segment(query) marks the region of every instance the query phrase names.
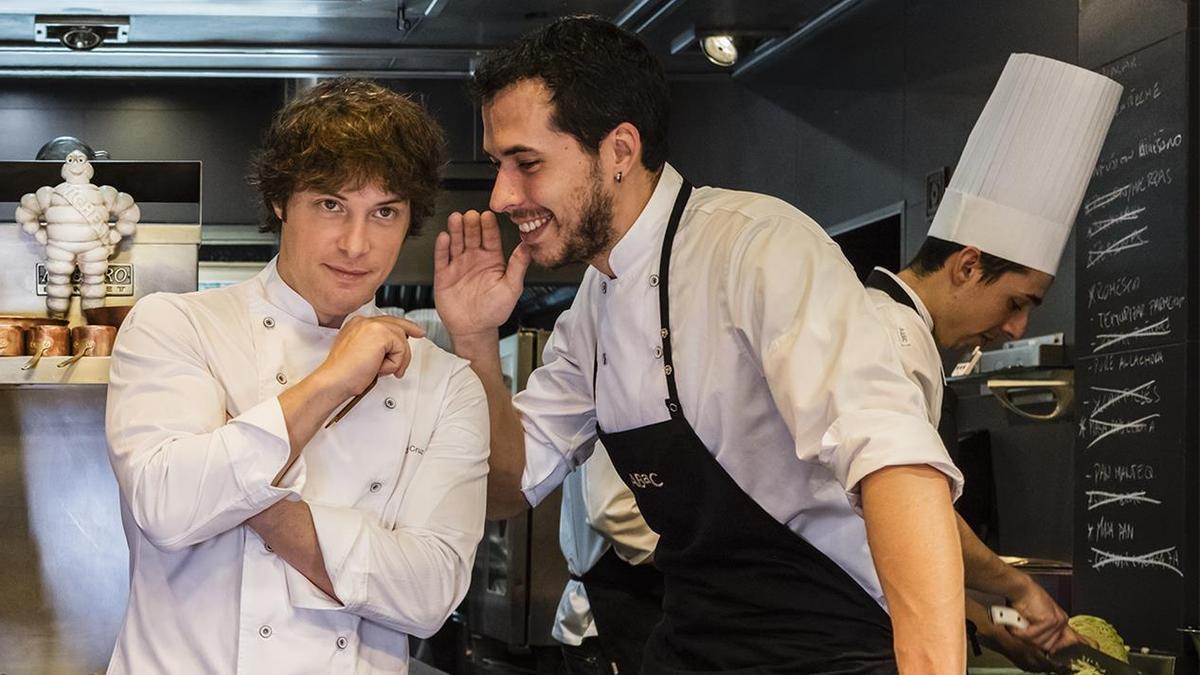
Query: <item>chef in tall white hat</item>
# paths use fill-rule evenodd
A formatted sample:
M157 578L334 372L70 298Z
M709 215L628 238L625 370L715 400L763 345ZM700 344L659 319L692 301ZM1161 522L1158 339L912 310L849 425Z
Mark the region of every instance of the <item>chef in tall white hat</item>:
M1057 272L1059 262L1120 97L1122 86L1099 74L1051 59L1029 54L1013 54L1009 60L967 142L926 239L912 261L897 274L877 267L867 280L868 292L896 341L907 375L923 389L930 417L949 447L956 443L952 417L943 414L944 375L939 350L959 350L1022 337L1031 311L1042 301ZM967 588L1007 597L1031 624L1023 630L992 625L982 607L969 603L967 614L986 641L1024 667L1046 667L1043 655L1080 639L1066 624L1066 616L1043 589L1024 574L1003 563L959 517Z

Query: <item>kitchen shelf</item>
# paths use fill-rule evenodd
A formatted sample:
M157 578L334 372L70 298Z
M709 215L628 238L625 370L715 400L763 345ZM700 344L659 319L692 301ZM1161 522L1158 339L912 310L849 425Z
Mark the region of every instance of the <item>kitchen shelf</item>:
M0 357L0 388L19 387L43 387L91 385L107 385L110 361L110 357L85 357L67 368L56 367L70 357L44 357L35 368L28 370L20 370L30 360L29 356L20 357Z

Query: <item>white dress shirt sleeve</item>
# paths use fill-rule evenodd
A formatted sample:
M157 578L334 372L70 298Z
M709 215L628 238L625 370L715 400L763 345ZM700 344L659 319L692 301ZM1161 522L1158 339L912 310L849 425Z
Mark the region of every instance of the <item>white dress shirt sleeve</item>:
M633 565L641 564L651 557L656 549L659 537L648 525L642 516L633 494L626 484L622 481L602 444L597 442L591 458L580 467L582 475L583 495L589 525L607 538L614 547L619 557Z
M197 544L237 526L286 495L297 495L304 482L302 459L289 472L289 487L271 487L271 482L290 456L290 446L283 414L276 398L266 399L230 420L226 411L226 393L211 373L197 328L176 299L168 295L151 295L140 300L123 324L112 355L106 409L106 428L110 458L123 497L135 522L155 546L169 552Z
M898 356L863 288L835 244L812 223L772 217L745 229L731 248L726 285L731 321L745 337L744 343L762 362L762 371L777 407L793 435L797 457L825 465L842 485L853 508L860 508L858 484L868 474L889 466L926 464L947 476L955 499L961 494L962 478L927 418L923 394L902 372Z
M592 372L595 349L595 339L586 326L588 319L586 307L582 306L588 287L585 279L572 307L561 315L543 352L543 364L530 375L525 389L514 397L514 405L521 416L525 434L525 465L522 481L522 489L528 502L534 507L556 489L571 470L587 459L597 437Z
M944 385L940 354L924 320L909 307L896 303L889 298L889 304L876 307L897 350L903 371L908 379L916 384L922 391L930 423L936 427L940 419L942 394Z
M450 375L430 441L404 494L392 496L400 500L395 529L384 527L373 514L357 509L308 502L328 575L342 606L332 602L292 568L287 568L289 593L293 605L313 609L340 609L414 636L427 637L436 632L467 593L475 551L482 536L486 507L486 485L489 438L488 409L484 389L477 377L464 362Z

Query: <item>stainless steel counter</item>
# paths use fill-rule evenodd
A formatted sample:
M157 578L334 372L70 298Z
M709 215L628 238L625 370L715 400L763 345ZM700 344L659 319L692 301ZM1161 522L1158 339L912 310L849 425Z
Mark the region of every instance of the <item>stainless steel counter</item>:
M103 430L106 387L102 385L21 385L0 381L0 672L17 673L93 672L105 668L126 606L128 553L120 519L117 487L108 461ZM37 370L49 373L57 369L45 359ZM25 359L4 358L5 366Z

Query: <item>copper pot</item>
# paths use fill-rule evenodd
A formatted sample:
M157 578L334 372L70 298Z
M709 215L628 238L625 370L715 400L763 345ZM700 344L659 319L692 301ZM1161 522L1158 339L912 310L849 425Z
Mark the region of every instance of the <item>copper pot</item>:
M0 356L22 356L24 353L24 330L21 326L13 324L0 324Z
M132 308L132 305L120 305L116 306L106 306L88 309L84 309L83 313L88 324L95 324L111 326L119 328L127 315Z
M107 356L111 354L117 331L116 327L104 325L84 325L71 329L72 345L74 356L59 363L57 367L62 368L68 367L86 356Z
M25 353L32 356L29 362L21 369L26 370L36 367L42 356L67 356L70 352L70 332L66 325L42 325L30 326L26 332L26 340Z
M15 325L25 329L38 325L44 325L67 326L68 322L66 319L58 319L41 316L9 315L0 315L0 324L7 325Z

